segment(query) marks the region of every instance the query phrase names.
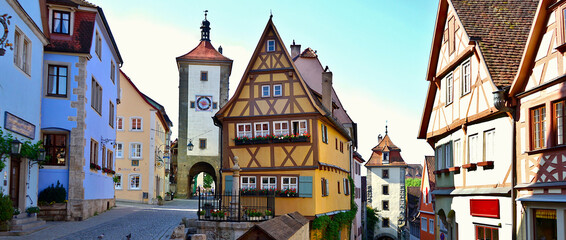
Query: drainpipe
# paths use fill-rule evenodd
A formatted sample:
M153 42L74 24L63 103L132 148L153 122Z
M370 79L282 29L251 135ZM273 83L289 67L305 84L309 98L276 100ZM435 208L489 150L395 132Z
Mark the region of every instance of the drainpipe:
M493 92L494 96L494 106L499 110L503 112L507 112L511 114L512 120L512 132L511 165L511 196L512 204L511 203L512 210L512 239L517 239L516 227L517 229L517 216L516 209L517 205L515 200L516 196L516 192L515 188L516 184L516 148L516 112L514 108L506 106L506 100L508 93L509 88L504 88Z

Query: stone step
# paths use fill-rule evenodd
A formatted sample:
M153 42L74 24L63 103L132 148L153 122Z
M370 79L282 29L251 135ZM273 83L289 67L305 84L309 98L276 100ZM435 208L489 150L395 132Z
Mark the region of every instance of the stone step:
M33 215L35 216L28 217L27 214L21 214L16 217L18 218L13 218L10 222L11 225L18 225L26 223L33 222L37 220L37 216Z
M39 226L38 226L24 230L16 230L12 229L11 231L4 232L0 232L0 236L19 236L31 234L31 233L39 231L48 227L50 226L46 224L44 224Z
M38 221L23 223L24 224L12 225L11 224L10 229L16 231L26 231L33 228L47 224L46 223L46 222L42 220L36 220Z

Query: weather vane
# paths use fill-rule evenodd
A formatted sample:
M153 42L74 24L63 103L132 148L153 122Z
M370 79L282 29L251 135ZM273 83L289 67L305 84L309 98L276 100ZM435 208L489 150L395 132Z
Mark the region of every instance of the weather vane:
M208 10L206 10L204 11L205 15L205 21L207 17Z

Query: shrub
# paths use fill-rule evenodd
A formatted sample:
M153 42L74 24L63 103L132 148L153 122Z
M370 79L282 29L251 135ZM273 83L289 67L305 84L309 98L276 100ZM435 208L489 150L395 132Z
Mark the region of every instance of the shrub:
M6 221L12 219L14 211L13 204L9 196L7 195L3 195L0 191L0 221Z
M40 212L40 208L36 206L32 207L28 207L26 210L26 213L30 213L28 214L34 213L38 213Z
M57 181L57 185L52 184L52 185L46 188L39 193L38 200L39 202L43 202L52 203L52 202L61 203L65 202L66 196L67 194L65 189L62 184L61 185L59 181Z

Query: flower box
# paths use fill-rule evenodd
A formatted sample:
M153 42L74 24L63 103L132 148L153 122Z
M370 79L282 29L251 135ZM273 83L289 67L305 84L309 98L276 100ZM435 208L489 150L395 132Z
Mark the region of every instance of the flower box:
M273 143L286 143L290 142L290 139L288 138L274 138L273 141Z
M462 168L469 170L467 171L472 171L477 169L477 165L474 163L468 163L470 164L466 164L462 165Z
M307 142L309 141L309 137L303 136L299 136L301 137L295 137L291 138L291 142Z
M460 167L453 167L449 168L450 173L451 172L455 172L453 173L456 174L460 173Z
M256 139L252 141L254 142L252 143L257 144L267 144L269 143L269 139Z
M479 162L478 161L477 166L479 166L484 168L484 170L487 169L493 169L494 165L494 161L486 161L484 162Z
M236 145L248 145L254 143L251 140L247 139L234 139L235 146Z

